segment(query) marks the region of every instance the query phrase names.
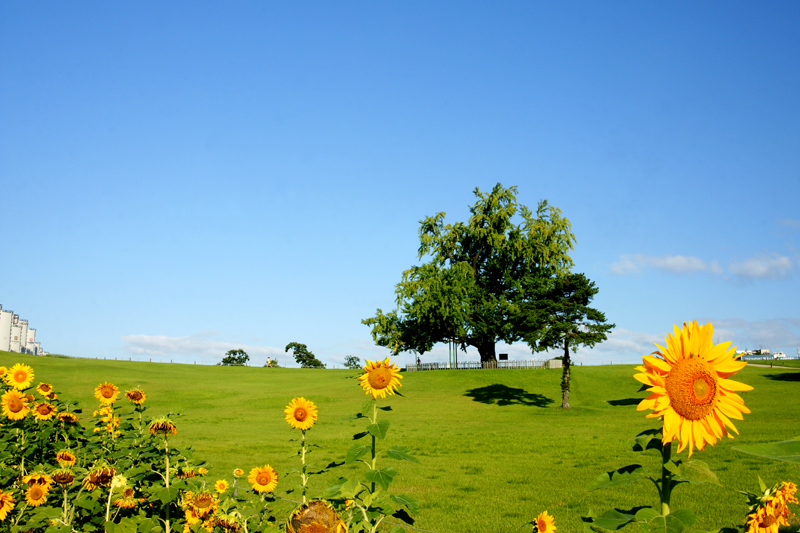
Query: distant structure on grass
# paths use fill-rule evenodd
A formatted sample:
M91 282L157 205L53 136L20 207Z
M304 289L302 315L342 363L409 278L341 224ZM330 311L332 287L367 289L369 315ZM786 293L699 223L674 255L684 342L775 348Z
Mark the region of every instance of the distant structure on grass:
M3 310L0 304L0 351L6 351L36 355L48 355L48 353L42 350L40 343L36 341L36 329L29 327L28 320L20 319L18 315L9 310Z

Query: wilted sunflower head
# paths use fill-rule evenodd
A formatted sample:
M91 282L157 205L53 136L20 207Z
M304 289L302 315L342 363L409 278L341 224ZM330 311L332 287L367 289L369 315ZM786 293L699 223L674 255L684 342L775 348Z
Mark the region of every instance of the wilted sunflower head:
M51 419L55 417L57 411L55 407L51 404L46 402L42 402L34 405L33 412L35 419L39 421L46 421Z
M242 529L240 516L235 513L219 514L214 518L214 524L222 528L225 533L234 533L239 531Z
M194 478L196 474L194 468L186 466L183 466L178 469L177 477L180 479L185 479Z
M32 383L34 376L33 370L29 365L18 363L9 368L4 377L8 385L22 391Z
M292 428L304 430L310 429L314 424L317 419L317 407L313 402L309 401L302 397L298 397L293 399L285 409L285 420L289 423Z
M677 439L679 443L678 453L688 445L690 458L694 449L703 450L706 444L714 445L724 436L733 437L728 431L739 433L729 418L743 420L742 413L750 413L743 400L736 392L753 390L751 386L728 379L747 365L735 356L735 347L729 349L731 342L713 345L713 327L710 322L701 327L696 320L690 324L684 323L683 328L674 327L674 333L665 338L667 347L657 346L659 350L648 356L643 357L644 366L635 367L640 372L633 377L648 386L649 396L638 404L637 410L653 409L647 418L663 418L663 444Z
M137 389L130 390L126 391L126 398L132 403L137 405L141 405L146 399L145 393L141 390L137 388Z
M28 485L29 487L35 485L40 485L44 487L49 491L50 488L53 482L53 480L50 475L42 472L34 472L22 477L21 481L23 485Z
M163 435L165 438L170 435L174 435L177 433L177 429L174 423L165 417L154 419L149 425L149 431L154 436L158 436Z
M79 421L78 417L74 413L68 412L61 412L56 415L58 420L64 424L77 424Z
M119 393L119 389L113 383L105 382L97 386L94 391L94 395L102 404L109 405L113 403L117 400Z
M347 533L347 527L330 504L322 500L313 500L297 508L290 516L287 522L287 533Z
M69 466L73 466L76 461L76 456L72 451L68 450L60 450L56 455L56 459L62 467Z
M60 468L52 471L51 476L54 483L61 485L68 485L74 482L75 478L74 474L68 469L64 468Z
M113 504L117 507L121 509L129 509L133 508L137 506L139 502L135 497L135 493L134 489L130 487L124 488L119 497L113 500Z
M97 466L91 470L83 481L84 487L88 490L93 490L101 486L109 485L114 477L115 473L115 469L110 466Z
M366 373L358 378L362 387L367 395L371 395L374 400L378 397L385 398L387 393L392 396L401 385L400 380L403 379L401 375L398 367L391 363L388 357L383 361L367 361L367 364L362 368Z
M33 484L35 485L30 485L26 492L25 498L27 503L32 507L36 507L45 503L50 488L43 485Z
M2 413L10 420L22 420L30 411L30 410L26 396L15 390L10 390L2 395L1 403L2 405Z
M207 492L201 492L194 495L190 503L191 508L194 510L198 517L204 518L213 514L216 510L218 506L217 498L213 495Z
M256 492L261 493L272 492L276 486L278 481L278 476L275 470L270 465L266 465L263 467L256 467L251 470L248 477L248 481Z

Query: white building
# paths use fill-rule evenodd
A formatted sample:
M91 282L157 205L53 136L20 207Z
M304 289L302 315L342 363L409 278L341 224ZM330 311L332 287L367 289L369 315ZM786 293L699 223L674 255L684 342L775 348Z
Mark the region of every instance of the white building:
M9 310L3 310L0 304L0 351L7 351L21 353L27 353L37 355L45 355L46 353L41 347L40 343L36 339L36 329L29 327L28 320L20 319L18 315Z
M0 306L0 351L10 351L11 328L13 317L13 311L2 310L2 306Z

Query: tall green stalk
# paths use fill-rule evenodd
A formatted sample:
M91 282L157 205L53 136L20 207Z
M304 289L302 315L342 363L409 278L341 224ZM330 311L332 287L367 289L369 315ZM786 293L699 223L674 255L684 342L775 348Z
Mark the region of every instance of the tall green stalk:
M672 442L662 445L662 467L660 492L661 502L661 514L666 517L670 512L669 506L670 502L672 485L672 474L666 467L667 463L669 463L671 459Z

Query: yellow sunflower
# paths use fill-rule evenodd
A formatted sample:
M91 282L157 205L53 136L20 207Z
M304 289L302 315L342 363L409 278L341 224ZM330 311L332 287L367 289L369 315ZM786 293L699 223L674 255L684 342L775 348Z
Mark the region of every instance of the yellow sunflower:
M76 456L69 450L60 450L56 455L56 460L62 467L67 466L73 466L76 461Z
M40 472L34 472L23 477L21 481L23 485L33 486L34 485L39 485L44 487L48 492L53 484L53 479L47 474Z
M534 524L533 533L550 533L556 530L557 528L554 523L554 517L548 514L546 510L539 515L538 515L536 519Z
M16 390L11 390L3 394L0 401L2 405L2 414L11 420L21 420L31 411L27 404L27 398Z
M94 391L94 396L103 404L108 405L113 404L117 400L119 393L119 389L113 383L105 382L96 387Z
M214 514L218 507L218 502L215 496L207 492L201 492L194 495L188 503L198 518L204 518Z
M214 486L217 493L221 494L226 492L229 487L228 482L225 480L217 480Z
M345 524L330 504L322 500L314 500L302 505L291 514L287 522L286 529L287 533L347 533L347 528Z
M6 375L8 371L7 367L3 366L0 366L0 379L5 379Z
M236 468L233 472L234 477L236 478L240 477L244 475L244 471L240 468Z
M663 418L663 443L667 444L675 439L679 441L678 453L689 446L689 458L695 448L702 451L707 443L713 445L724 436L733 437L727 429L739 434L730 418L742 420L742 413L750 413L743 400L736 392L753 390L751 386L728 379L747 365L735 357L735 347L728 349L730 342L712 345L713 326L710 322L702 327L695 321L681 329L676 326L666 340L667 348L655 345L660 349L649 356L643 356L644 366L635 367L640 372L633 377L648 386L651 394L638 405L637 410L653 409L647 418Z
M285 420L289 423L292 428L304 430L310 429L314 424L317 418L317 407L313 402L309 401L302 397L298 397L293 399L285 409Z
M247 481L252 485L254 490L259 493L272 492L276 486L278 481L278 476L275 470L270 465L266 465L263 467L256 467L251 470Z
M370 361L362 368L366 373L358 378L366 394L371 394L374 400L378 397L385 398L387 393L393 395L401 385L399 380L402 378L398 367L391 363L389 357L384 360L376 362Z
M53 393L53 389L51 385L46 383L41 382L36 388L37 392L45 398L49 398Z
M32 484L27 490L25 496L26 502L32 507L36 507L42 505L46 500L49 491L44 485Z
M44 421L52 419L56 414L56 408L52 404L45 402L41 403L34 404L33 412L35 419L39 421Z
M10 492L4 492L0 489L0 521L5 520L7 515L15 506L16 501L13 496Z
M8 385L17 389L22 390L28 387L32 382L34 377L33 369L28 365L17 363L8 370L5 376L6 381Z
M206 474L207 473L207 469L203 467L199 467L197 473L202 476Z
M138 388L132 390L126 391L126 398L132 403L137 405L141 405L146 400L146 396L144 392Z

